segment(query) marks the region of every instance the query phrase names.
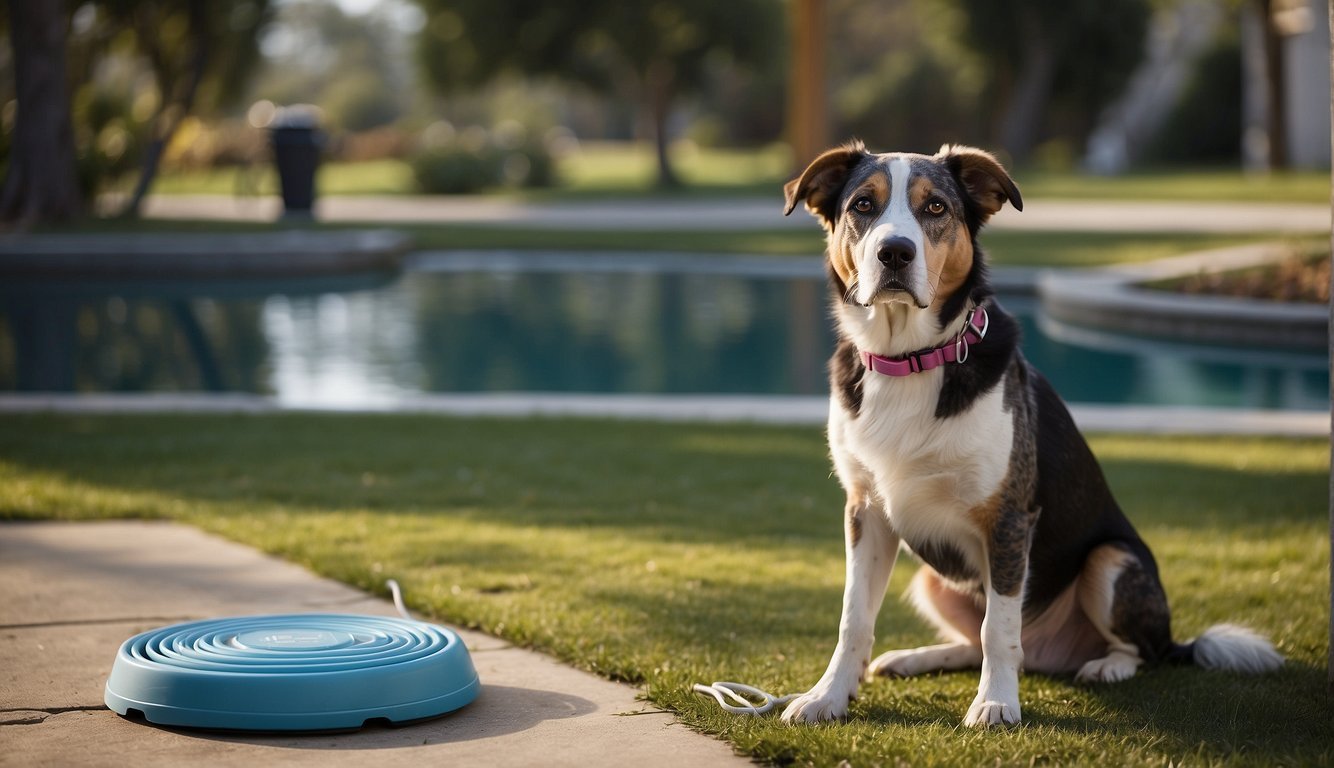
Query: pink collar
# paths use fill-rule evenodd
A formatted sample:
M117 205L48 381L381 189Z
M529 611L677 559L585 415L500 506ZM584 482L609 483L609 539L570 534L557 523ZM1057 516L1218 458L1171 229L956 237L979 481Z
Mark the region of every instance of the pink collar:
M971 314L965 326L951 342L935 348L914 352L900 358L888 358L865 351L860 352L863 364L868 370L891 377L904 377L954 362L962 363L967 360L970 346L983 340L989 328L989 317L984 307L978 306Z

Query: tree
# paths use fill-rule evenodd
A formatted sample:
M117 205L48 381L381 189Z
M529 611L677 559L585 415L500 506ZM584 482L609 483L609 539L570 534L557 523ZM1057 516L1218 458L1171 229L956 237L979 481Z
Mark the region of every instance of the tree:
M1081 137L1087 133L1102 106L1117 96L1141 55L1149 17L1148 0L937 0L950 8L952 18L963 18L962 36L967 45L985 59L991 80L987 92L993 94L994 139L1018 161L1026 160L1047 129Z
M760 65L780 46L783 10L777 0L734 0L724 3L707 0L661 0L648 6L616 0L589 0L573 12L567 5L536 0L418 0L428 16L419 43L419 56L428 80L442 94L483 84L507 73L553 77L578 83L635 102L655 143L659 183L667 187L680 183L670 163L668 121L679 99L703 86L710 58L723 56L742 66Z
M237 95L258 59L257 35L269 17L269 0L240 0L228 4L202 0L160 0L148 4L137 0L103 0L98 10L114 35L131 34L136 50L147 59L157 85L158 106L148 125L149 134L137 182L122 215L136 215L157 174L163 153L184 118L205 101L210 107Z
M391 123L400 118L412 103L414 86L410 58L397 50L405 40L385 8L359 15L349 15L329 0L288 0L280 4L268 32L265 60L248 92L255 98L267 99L279 104L314 103L322 107L325 125L335 130L362 131Z
M932 153L945 141L994 146L983 106L988 105L991 67L962 41L962 21L938 0L873 5L860 0L829 0L830 41L828 61L837 136L855 136L876 147Z
M21 226L70 218L81 211L82 204L78 186L65 59L67 17L60 0L9 0L10 27L18 105L9 164L0 198L0 219L19 222Z
M206 0L160 0L150 3L133 0L84 0L69 15L59 0L9 0L15 10L11 24L16 50L36 39L53 39L51 35L35 36L31 29L33 9L59 30L59 42L44 55L59 60L62 73L55 85L44 86L25 100L38 105L27 114L54 112L57 101L66 116L71 114L68 85L74 86L73 141L62 141L53 129L43 129L42 141L60 143L67 162L76 166L75 194L95 195L103 179L126 170L98 155L99 132L110 119L146 134L131 145L144 147L142 152L117 152L117 157L141 156L139 179L125 212L136 213L155 176L163 153L184 118L192 112L214 108L238 96L258 58L257 36L268 20L270 0L237 0L223 4ZM152 85L148 100L137 98L145 88L114 96L94 86L99 74L108 69L130 74L128 79L137 83L141 74L148 75ZM27 161L41 156L14 146L13 157ZM60 165L42 161L43 173L64 175ZM137 117L146 103L152 114ZM20 95L20 115L25 97Z

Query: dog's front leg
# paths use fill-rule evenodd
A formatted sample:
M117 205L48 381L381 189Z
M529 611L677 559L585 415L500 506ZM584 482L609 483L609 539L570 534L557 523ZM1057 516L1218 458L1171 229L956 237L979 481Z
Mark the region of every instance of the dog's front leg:
M846 576L838 643L826 671L813 688L789 704L781 718L787 722L815 722L844 717L870 660L874 637L874 625L899 550L899 537L891 528L882 506L860 494L849 494L845 520Z
M999 526L992 536L987 549L988 571L985 612L981 630L983 658L979 690L964 719L964 725L980 727L1018 723L1021 718L1019 698L1019 677L1023 663L1023 650L1021 645L1023 586L1026 573L1029 540L1025 516L1015 515L1008 518L1016 524Z

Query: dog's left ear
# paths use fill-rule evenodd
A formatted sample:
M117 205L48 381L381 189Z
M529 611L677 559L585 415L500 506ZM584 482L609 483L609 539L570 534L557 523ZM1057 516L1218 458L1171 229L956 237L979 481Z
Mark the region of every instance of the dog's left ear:
M1023 211L1023 203L1017 186L996 158L988 152L971 147L949 144L942 146L936 157L945 161L950 170L981 213L981 222L984 223L1001 208L1007 200L1017 210Z
M852 169L869 154L861 142L853 141L846 145L826 151L814 160L799 177L790 181L784 186L785 198L784 216L789 215L799 202L805 202L807 207L831 232L837 215L838 199Z

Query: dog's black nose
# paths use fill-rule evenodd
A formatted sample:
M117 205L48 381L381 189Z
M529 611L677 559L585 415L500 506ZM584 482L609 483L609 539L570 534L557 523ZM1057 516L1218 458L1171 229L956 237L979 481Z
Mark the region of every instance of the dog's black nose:
M887 267L893 269L903 268L912 262L916 254L915 244L906 237L892 237L881 244L877 252L878 259Z

